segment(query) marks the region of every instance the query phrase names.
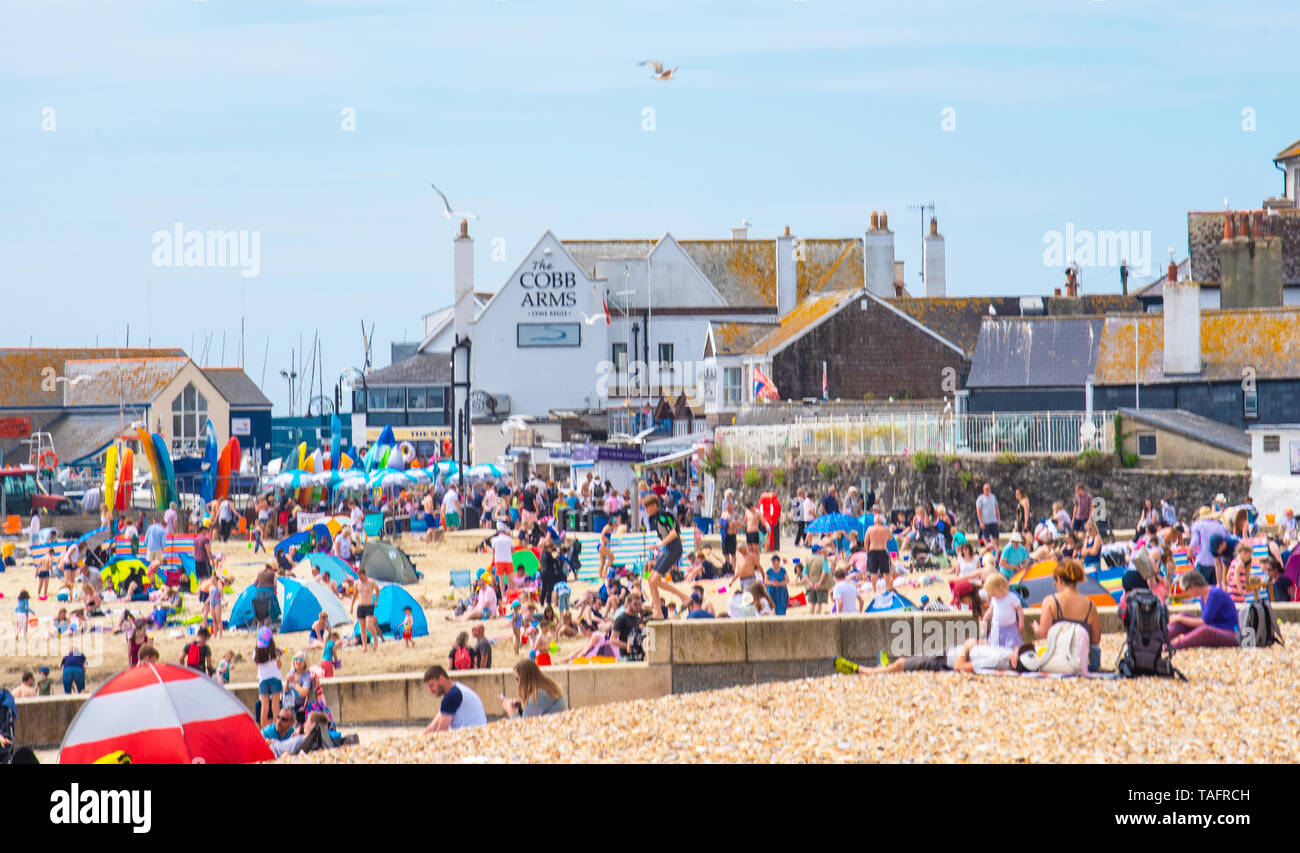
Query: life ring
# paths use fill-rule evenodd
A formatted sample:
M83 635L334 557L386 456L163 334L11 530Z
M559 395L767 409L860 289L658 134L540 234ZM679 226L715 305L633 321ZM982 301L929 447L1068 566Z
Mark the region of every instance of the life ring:
M453 451L453 447L450 439L444 439L442 442L442 454L444 458L451 458Z
M52 450L46 450L41 453L38 459L38 466L43 469L50 470L54 470L58 467L59 459L56 452Z

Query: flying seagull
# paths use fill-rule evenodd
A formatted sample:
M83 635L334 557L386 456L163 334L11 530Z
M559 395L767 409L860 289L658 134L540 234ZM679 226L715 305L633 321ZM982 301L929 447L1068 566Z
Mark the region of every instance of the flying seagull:
M650 65L653 69L653 79L667 81L672 79L672 74L678 70L678 66L665 70L662 63L658 61L649 60L637 63L640 67Z
M474 220L478 219L477 215L471 212L465 211L457 211L453 210L445 194L431 183L431 187L440 197L444 205L444 217L449 220L456 219L465 219Z
M584 319L586 325L593 325L600 320L605 318L605 314L602 312L592 315L587 315L585 312L579 311Z

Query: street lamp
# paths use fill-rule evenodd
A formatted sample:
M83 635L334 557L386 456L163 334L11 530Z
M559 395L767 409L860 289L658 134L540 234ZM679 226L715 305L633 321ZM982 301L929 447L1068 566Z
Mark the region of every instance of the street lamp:
M283 365L278 373L288 381L289 387L290 417L294 416L293 382L297 379L298 375L297 371L292 366L292 353L291 356L291 365L288 369Z
M457 335L451 351L452 357L453 423L453 448L457 461L458 489L463 503L465 499L464 476L469 460L468 450L470 434L469 411L471 342L469 338ZM460 516L460 527L464 530L467 520L467 513L462 509Z
M888 512L891 512L896 504L896 487L895 476L897 469L897 463L892 460L888 462L887 467L891 480L891 505ZM887 518L889 517L889 513L887 513Z

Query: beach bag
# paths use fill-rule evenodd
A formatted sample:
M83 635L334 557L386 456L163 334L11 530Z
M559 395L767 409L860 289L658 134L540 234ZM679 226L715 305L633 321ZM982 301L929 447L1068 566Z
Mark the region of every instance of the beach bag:
M1261 648L1277 644L1285 645L1269 601L1258 600L1246 607L1244 623L1241 633L1241 646L1252 648Z
M1120 654L1116 669L1120 676L1126 678L1145 676L1175 677L1184 678L1172 665L1172 652L1168 630L1168 611L1164 602L1148 589L1136 588L1126 593L1122 618L1126 631L1126 643Z
M454 650L453 657L453 670L467 670L472 668L472 658L468 648L464 646L459 646Z
M202 667L202 647L197 642L191 642L185 646L185 665L191 668L198 669Z
M1087 673L1088 659L1090 641L1088 629L1076 622L1058 621L1052 624L1047 636L1038 671L1044 673L1072 675L1082 675Z

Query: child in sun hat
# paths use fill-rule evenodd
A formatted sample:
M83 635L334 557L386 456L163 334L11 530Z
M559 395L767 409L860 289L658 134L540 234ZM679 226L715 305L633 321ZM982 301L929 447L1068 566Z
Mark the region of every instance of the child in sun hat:
M271 724L279 711L283 685L280 675L280 664L281 652L274 642L274 637L271 628L264 626L258 629L256 637L256 646L253 659L258 671L259 693L261 709L261 725L265 726Z

